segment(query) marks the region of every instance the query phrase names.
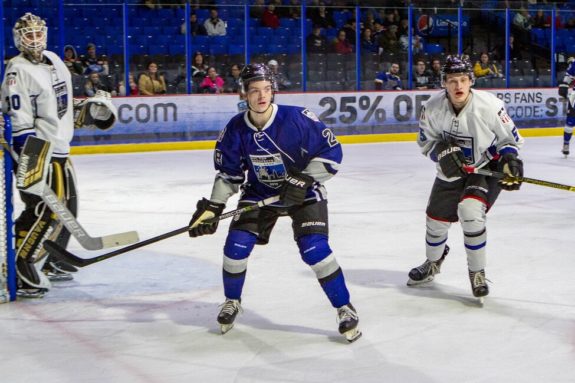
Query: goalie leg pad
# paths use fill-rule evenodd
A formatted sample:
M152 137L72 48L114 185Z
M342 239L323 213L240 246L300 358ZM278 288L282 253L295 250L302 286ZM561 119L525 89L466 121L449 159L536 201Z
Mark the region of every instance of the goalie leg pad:
M28 136L26 140L18 161L16 176L16 187L20 190L37 195L41 195L44 189L48 175L51 154L50 143L35 136Z

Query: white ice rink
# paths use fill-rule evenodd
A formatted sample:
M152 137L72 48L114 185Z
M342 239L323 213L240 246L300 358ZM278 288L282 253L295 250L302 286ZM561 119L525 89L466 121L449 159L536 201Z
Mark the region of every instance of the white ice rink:
M274 382L379 382L575 382L575 193L525 183L519 192L503 192L488 218L488 266L486 271L492 291L481 309L471 295L460 225L451 227L449 243L452 250L434 284L425 288L407 288L407 272L424 261L425 206L434 175L434 165L420 154L415 142L344 146L344 164L339 174L328 183L330 214L331 246L344 271L353 302L359 313L363 337L350 345L337 333L336 313L321 290L310 268L300 260L287 217L279 221L268 246L257 247L251 257L243 298L244 311L233 330L222 337L215 319L224 296L221 281L222 249L229 221L221 223L216 235L192 239L184 234L79 270L74 281L56 284L45 298L0 305L0 382L85 383ZM210 150L109 155L74 156L80 191L80 221L92 237L137 229L142 240L187 225L198 199L209 195L214 174ZM562 159L560 137L527 138L523 153L526 176L575 185L575 157ZM102 253L85 251L73 240L69 249L81 257L92 257ZM227 207L235 208L235 198Z

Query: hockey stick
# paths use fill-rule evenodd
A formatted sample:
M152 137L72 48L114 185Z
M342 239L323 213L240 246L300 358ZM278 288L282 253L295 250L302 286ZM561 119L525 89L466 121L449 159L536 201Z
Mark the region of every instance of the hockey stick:
M80 244L84 248L88 250L98 250L118 246L128 245L137 242L139 238L136 231L125 232L98 237L91 237L80 224L72 213L68 209L58 198L54 192L46 183L41 192L34 194L42 198L42 199L53 213L57 215L60 220L66 228ZM19 156L7 142L1 134L0 137L0 143L3 147L10 155L15 162L18 162Z
M44 242L44 248L58 259L66 262L74 266L80 267L84 267L128 252L183 233L189 231L189 226L185 226L177 229L125 247L114 251L91 258L81 258L71 253L54 242L48 240ZM279 196L273 196L251 205L224 213L218 216L204 222L208 223L212 223L263 207L279 201Z
M552 188L575 192L575 187L567 185L536 179L525 177L518 178L523 182ZM506 174L499 172L491 171L486 169L482 169L471 166L463 166L464 170L468 173L472 173L477 174L488 176L500 179L509 178L514 178Z

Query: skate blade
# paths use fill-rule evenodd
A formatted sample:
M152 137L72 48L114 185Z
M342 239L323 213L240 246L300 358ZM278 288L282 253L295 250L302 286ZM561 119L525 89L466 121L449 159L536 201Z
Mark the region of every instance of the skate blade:
M233 328L234 324L233 323L231 324L221 324L220 327L221 333L222 335L225 334Z
M56 275L47 274L48 280L50 280L52 282L59 282L70 281L74 279L73 275L69 274L54 274Z
M407 282L407 286L413 287L414 286L422 285L433 281L434 280L434 276L430 276L420 281L416 281L411 279L411 277Z
M362 332L359 329L355 328L347 331L342 334L346 339L349 343L352 343L358 339L362 336Z
M43 298L46 293L49 290L45 289L21 289L16 292L17 297L21 298L30 299L36 299Z
M478 303L479 307L484 307L485 299L485 297L479 297L478 299Z

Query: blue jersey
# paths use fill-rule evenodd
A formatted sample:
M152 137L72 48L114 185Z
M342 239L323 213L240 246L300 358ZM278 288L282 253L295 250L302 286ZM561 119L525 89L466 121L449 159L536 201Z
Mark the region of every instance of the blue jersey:
M382 90L402 90L402 83L400 77L389 72L379 72L376 76L375 83L382 83Z
M279 194L288 170L304 171L312 161L321 162L329 173L335 174L342 159L342 149L333 132L322 123L314 113L305 108L272 104L273 111L270 119L262 129L258 130L248 118L249 112L239 114L232 118L220 135L216 144L214 156L215 169L219 172L218 176L234 184L242 184L242 200L256 201ZM324 199L323 186L317 183L308 192L307 198Z

